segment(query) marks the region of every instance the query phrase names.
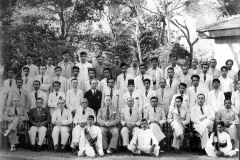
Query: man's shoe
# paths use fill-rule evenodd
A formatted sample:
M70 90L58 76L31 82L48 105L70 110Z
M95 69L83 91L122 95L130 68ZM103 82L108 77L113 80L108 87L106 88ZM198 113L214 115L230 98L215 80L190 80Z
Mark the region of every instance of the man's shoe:
M175 154L180 154L180 153L179 149L175 148Z
M72 150L71 153L72 154L73 154L77 151L77 147L78 146L74 145Z
M76 151L72 154L75 156L78 156L78 151Z
M31 145L31 149L32 151L36 151L36 146L35 145Z
M65 145L62 144L61 147L61 152L64 153L65 153Z
M15 150L15 145L11 145L11 151L15 151L16 149Z
M113 153L113 149L112 148L108 148L110 149L106 149L108 150L106 151L108 154L112 154Z
M57 152L58 152L58 145L55 145L54 147L54 151Z
M205 149L202 149L199 154L200 155L206 155Z
M39 152L41 151L41 146L39 144L36 151Z

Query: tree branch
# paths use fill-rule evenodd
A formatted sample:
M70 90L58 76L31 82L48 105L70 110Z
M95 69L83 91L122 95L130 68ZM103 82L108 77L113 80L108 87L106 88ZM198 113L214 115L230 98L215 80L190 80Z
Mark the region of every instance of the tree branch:
M197 41L198 43L199 38L197 38L193 41L195 42L192 42L192 47Z
M217 0L219 3L223 8L226 14L230 17L231 16L227 10L223 2L220 1L222 0Z

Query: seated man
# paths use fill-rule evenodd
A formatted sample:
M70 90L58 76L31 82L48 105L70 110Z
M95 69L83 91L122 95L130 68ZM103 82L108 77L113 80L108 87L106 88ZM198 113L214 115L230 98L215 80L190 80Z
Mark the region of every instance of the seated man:
M105 151L106 149L108 154L112 153L117 147L119 135L117 125L120 121L120 116L118 110L112 106L111 102L111 98L110 96L106 96L105 99L105 105L101 108L100 108L98 112L97 121L101 127L102 136L103 140L103 148ZM109 146L107 136L110 131L111 135L111 140Z
M17 132L18 130L22 130L24 125L23 121L27 121L29 120L28 115L25 108L21 107L20 104L19 99L18 97L14 97L13 100L13 104L11 107L7 107L3 117L3 121L8 121L9 123L8 128L4 133L4 135L5 137L9 135L10 133L10 137L11 151L15 151L15 144L18 144Z
M123 127L121 130L121 135L123 142L123 146L126 150L129 143L129 134L135 135L133 134L139 129L138 126L140 125L140 121L142 117L142 114L138 111L136 107L132 107L134 106L134 99L132 97L128 97L127 102L128 107L123 108L121 112L121 123Z
M72 142L71 147L73 148L72 153L73 153L77 150L77 146L79 146L79 144L81 133L84 128L87 124L87 119L89 115L94 115L95 118L95 115L94 110L89 107L88 106L88 101L85 97L82 101L81 105L82 106L77 109L76 114L74 118L73 123L77 125L73 128L72 135Z
M43 99L41 98L37 98L36 101L36 108L31 109L29 113L29 120L31 127L29 131L28 131L31 143L32 149L34 152L35 148L35 144L36 134L38 131L38 144L37 151L39 152L41 149L42 144L46 134L47 129L47 125L51 122L51 118L50 114L49 109L45 108L42 108L43 104Z
M141 129L137 130L132 139L129 145L128 144L128 149L134 153L140 155L141 153L142 152L147 153L151 155L158 156L159 154L160 147L158 145L158 141L155 136L151 129L148 129L148 123L147 119L142 119L141 122ZM152 140L152 144L151 146L151 142Z
M92 115L88 115L87 121L87 125L86 125L85 129L83 129L81 133L80 144L79 149L80 147L80 151L75 153L78 153L78 156L82 156L93 157L103 156L104 155L102 145L102 135L101 130L99 127L94 125L95 120L94 118L94 114Z
M161 140L165 138L165 136L162 131L162 127L165 122L166 124L166 118L165 113L163 108L158 106L158 98L156 97L152 97L150 101L151 101L151 106L147 108L144 112L144 118L148 120L150 127L148 127L152 130L156 137L159 143L160 143Z
M208 156L213 157L218 157L229 156L231 157L236 154L236 151L234 150L232 150L232 146L231 142L230 137L225 131L224 133L224 123L223 121L219 121L217 127L217 131L216 131L212 133L210 138L207 143L205 150Z
M193 134L195 134L200 137L202 150L200 154L200 155L204 155L205 154L205 150L204 150L209 139L208 133L212 131L213 127L213 122L215 118L215 114L211 108L207 105L204 105L205 99L205 98L204 94L200 93L197 97L197 103L191 110L191 120L193 123L194 130Z
M72 122L72 115L70 110L66 109L65 108L65 100L63 99L59 99L58 102L58 106L59 108L54 111L52 115L52 122L54 126L52 131L52 135L54 147L55 152L57 152L58 148L58 143L59 135L61 132L61 151L64 152L65 150L65 146L68 140L69 136L70 126Z
M185 127L190 121L190 114L189 110L187 106L183 106L183 99L181 96L177 96L175 99L175 105L169 109L168 116L168 123L170 123L170 125L173 131L173 140L172 145L175 149L175 153L178 153L180 145L180 140L181 142L184 138L184 133Z
M232 144L233 147L236 147L235 144L237 145L239 141L238 142L237 133L237 129L236 125L240 124L239 123L239 119L237 114L231 107L231 100L225 99L224 101L225 109L223 109L217 112L216 117L216 121L217 123L221 121L223 121L225 125L224 131L229 134Z

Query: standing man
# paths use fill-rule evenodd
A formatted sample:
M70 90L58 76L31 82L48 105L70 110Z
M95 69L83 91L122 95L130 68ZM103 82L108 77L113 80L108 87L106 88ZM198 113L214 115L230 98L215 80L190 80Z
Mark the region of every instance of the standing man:
M212 85L213 77L207 73L209 69L209 64L207 63L203 63L202 66L202 73L199 74L200 80L199 86L206 89L207 91L208 92L212 90Z
M179 77L178 81L179 79L180 83L185 83L187 85L187 89L188 88L192 86L191 75L189 75L189 67L187 65L183 65L182 68L182 72L183 74Z
M93 109L95 113L95 115L98 115L98 111L101 107L102 103L101 105L102 101L102 92L98 90L97 91L97 87L98 83L96 79L95 79L91 81L91 89L87 91L84 95L84 99L85 98L87 99L89 103L89 107Z
M120 121L120 116L118 110L112 106L110 96L106 96L108 97L105 97L105 105L101 108L99 110L97 118L97 121L101 127L100 127L101 129L103 141L103 149L109 154L113 153L116 149L117 147L119 135L117 125ZM108 144L107 134L110 133L111 133L111 137L110 144Z
M174 78L175 73L173 68L169 67L167 70L168 77L167 78L166 82L166 86L170 91L173 95L176 94L177 94L177 89L180 82L179 83L178 79Z
M28 92L29 93L33 91L33 84L34 78L30 77L29 74L29 68L27 67L23 67L23 74L22 78L23 80L23 84L22 88L26 89Z
M217 60L215 59L211 59L210 62L210 69L208 70L208 74L210 74L213 78L214 79L219 78L221 74L221 71L216 68L217 62Z
M151 83L150 79L144 79L143 83L144 82L145 89L140 92L141 99L143 100L143 108L146 109L146 108L151 106L150 100L152 97L156 97L156 91L155 91L151 89L150 88Z
M54 147L55 152L59 151L58 150L58 146L59 134L61 134L61 152L65 152L65 146L68 140L69 136L70 126L72 122L72 116L71 111L70 111L67 109L65 109L65 100L63 99L59 99L57 103L58 107L59 108L55 110L52 115L52 121L51 121L54 126L52 131L52 135Z
M181 96L183 99L181 103L181 106L187 109L189 108L189 104L190 102L189 97L186 93L186 89L187 85L184 83L180 83L179 86L179 93L178 93L174 95L173 94L172 100L170 106L173 107L174 107L176 99L176 97Z
M223 92L219 90L220 82L220 80L218 79L213 79L212 86L213 84L213 90L209 92L208 93L208 97L207 104L211 107L215 114L220 110L224 108L224 101L225 97Z
M130 79L134 79L134 78L131 74L127 73L127 64L125 63L123 63L120 65L122 74L120 74L117 78L117 84L116 88L120 90L123 94L127 92L128 90L127 91L128 81Z
M121 62L120 55L116 55L114 56L114 60L115 64L112 66L111 71L111 77L115 79L116 82L117 78L121 73L120 62Z
M232 109L235 110L236 113L239 113L240 111L240 78L237 82L237 89L233 94L231 98L232 104Z
M32 55L28 54L27 56L26 54L26 59L27 65L26 65L23 67L28 67L30 69L29 76L33 78L38 75L39 75L39 71L37 66L33 64L32 63ZM24 75L22 71L22 77Z
M140 75L140 71L138 66L139 64L138 58L134 57L133 59L132 57L132 67L128 68L127 71L128 74L132 75L133 79Z
M37 75L34 79L39 81L40 82L41 82L40 90L46 93L48 97L49 94L49 92L51 85L51 77L45 74L46 72L46 66L44 65L40 65L40 75Z
M79 75L80 71L79 67L75 66L73 66L72 71L72 73L73 77L72 77L67 80L67 91L71 89L72 87L72 82L71 84L72 79L77 79L78 80L78 84L77 88L81 90L83 90L83 85L84 81Z
M48 56L47 60L47 64L46 67L47 67L46 71L46 75L50 76L51 78L52 79L55 75L54 68L56 67L52 65L53 60L52 56Z
M213 122L215 118L215 115L211 108L207 105L204 105L205 99L205 98L204 94L201 94L201 93L197 95L197 104L191 108L191 120L193 123L194 131L193 133L199 137L200 137L202 150L200 154L201 155L205 154L205 148L207 143L209 139L209 135L208 137L209 132L211 132L213 128Z
M51 83L52 85L51 92L54 92L53 83L56 81L60 82L61 84L59 91L65 93L67 92L67 79L65 77L61 76L62 72L62 68L59 66L58 66L54 68L55 74L56 76L52 78Z
M132 97L128 97L127 102L128 107L125 107L121 112L121 123L123 127L121 130L121 135L123 142L123 146L125 149L125 150L127 149L127 145L129 145L129 135L134 135L135 133L139 128L140 122L142 118L142 114L139 112L138 112L137 108L134 107L134 99Z
M103 63L104 59L102 55L99 55L95 58L97 59L97 63L93 68L95 69L96 73L96 79L100 81L104 78L104 70L106 67L107 66ZM110 77L110 72L109 75Z
M51 122L51 118L49 110L46 108L42 108L43 104L43 99L39 98L37 98L36 101L36 108L32 108L29 113L29 119L30 125L31 127L29 131L28 131L31 143L32 150L34 150L36 149L35 144L36 133L38 132L38 142L37 151L39 152L41 149L42 144L46 134L47 130L47 125Z
M236 81L236 77L237 73L235 70L232 70L232 67L234 64L233 60L229 59L228 59L225 64L226 64L227 68L228 68L228 72L227 76L233 80L234 83Z
M80 70L80 72L79 77L83 80L87 80L89 78L88 75L88 70L89 68L93 68L92 64L88 63L87 60L87 53L85 52L80 52L80 62L75 65L78 66Z
M169 109L168 118L168 122L170 125L173 131L173 138L172 147L176 148L175 149L175 153L179 154L180 140L181 142L184 138L184 133L186 126L186 125L190 123L190 111L187 107L183 106L182 107L183 97L179 96L178 95L175 99L175 105Z
M175 73L174 76L175 79L178 79L181 75L182 74L181 67L180 68L177 64L177 56L174 54L170 54L169 57L171 65L166 68L165 70L165 74L164 78L167 79L169 75L168 74L168 69L171 68L172 68L174 73Z
M160 88L160 84L159 86L160 82L159 84L161 78L163 78L163 70L158 67L158 59L157 57L153 57L151 60L152 66L153 67L148 69L148 74L151 78L153 82L153 90L156 90Z
M59 63L58 62L58 66L60 66L62 70L61 75L62 76L66 78L67 79L69 79L72 75L72 67L75 65L69 60L70 58L70 52L68 51L63 51L62 53L63 61Z
M14 78L14 70L10 68L7 73L8 73L8 79L5 80L3 86L3 88L5 88L7 94L11 89L12 89L16 87L16 80Z
M139 67L140 73L140 75L135 78L134 77L135 89L139 91L143 91L145 89L143 81L145 80L143 79L148 79L152 82L149 83L151 83L150 87L152 90L153 86L152 78L144 72L146 72L146 66L145 64L141 64Z
M221 67L221 72L222 74L219 79L221 83L220 90L224 93L225 97L225 99L231 99L231 96L234 91L234 83L233 79L228 76L229 75L228 72L228 67L224 66Z
M107 79L110 78L110 69L108 68L104 68L103 71L104 78L100 81L100 91L103 92L107 89L108 89Z
M163 77L160 81L160 87L156 92L157 97L158 99L159 107L163 108L165 113L166 116L169 110L170 103L172 99L173 94L166 88L166 81Z
M89 78L87 80L83 81L83 85L84 85L83 89L84 93L91 89L91 81L94 79L96 79L96 72L94 68L89 68L88 71L88 76ZM100 90L100 83L97 79L98 84L97 89Z
M192 75L190 76L195 75L199 75L202 71L199 67L198 69L199 62L198 64L198 59L197 58L193 58L192 61L192 67L189 71L189 75Z

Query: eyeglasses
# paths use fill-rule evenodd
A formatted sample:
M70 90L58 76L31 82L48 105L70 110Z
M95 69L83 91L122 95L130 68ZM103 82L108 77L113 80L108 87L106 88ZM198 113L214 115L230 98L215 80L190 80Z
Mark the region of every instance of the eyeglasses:
M87 102L82 102L82 104L87 104Z
M65 104L63 102L61 103L57 103L60 104Z

